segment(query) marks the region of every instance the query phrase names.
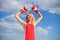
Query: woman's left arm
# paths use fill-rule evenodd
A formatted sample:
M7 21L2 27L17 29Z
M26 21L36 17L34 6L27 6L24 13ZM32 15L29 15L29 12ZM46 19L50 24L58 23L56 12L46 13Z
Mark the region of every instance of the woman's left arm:
M38 14L39 18L34 22L35 26L41 21L43 17L41 13L40 12L36 13Z
M32 6L32 8L31 9L39 15L39 18L34 22L34 26L35 26L40 22L43 17L42 14L41 14L36 6Z

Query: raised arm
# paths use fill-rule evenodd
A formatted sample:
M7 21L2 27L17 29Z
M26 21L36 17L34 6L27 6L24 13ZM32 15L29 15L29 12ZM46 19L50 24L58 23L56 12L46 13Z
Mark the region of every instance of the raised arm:
M41 21L43 17L41 13L39 11L38 15L39 17L35 22L35 26Z
M19 16L19 15L27 11L28 11L27 7L25 7L22 9L18 12L17 12L15 16L19 23L21 23L24 28L25 28L24 25L25 27L25 23Z
M39 16L39 17L34 23L35 26L40 22L43 17L42 15L39 11L36 6L32 6L32 10L38 14Z
M24 28L25 23L19 16L21 13L19 11L15 16L19 23L21 23Z

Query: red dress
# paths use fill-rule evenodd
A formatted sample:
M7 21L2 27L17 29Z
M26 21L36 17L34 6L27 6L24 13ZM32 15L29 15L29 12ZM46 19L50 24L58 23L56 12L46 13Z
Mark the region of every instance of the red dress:
M34 25L32 24L28 24L27 22L25 29L26 27L25 36L25 40L35 40L34 31Z

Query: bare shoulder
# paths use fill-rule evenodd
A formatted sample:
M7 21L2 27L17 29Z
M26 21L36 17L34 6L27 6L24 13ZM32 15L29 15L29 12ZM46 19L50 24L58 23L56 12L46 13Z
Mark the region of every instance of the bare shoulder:
M26 26L27 23L26 22L24 26Z
M34 27L36 27L36 25L37 24L33 23Z

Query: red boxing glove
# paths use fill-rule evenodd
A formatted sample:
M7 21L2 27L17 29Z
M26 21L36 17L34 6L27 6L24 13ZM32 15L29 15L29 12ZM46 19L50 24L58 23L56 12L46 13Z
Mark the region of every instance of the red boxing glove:
M23 9L20 10L21 13L23 13L29 10L28 9L25 5L23 8Z
M27 11L28 11L28 9L25 5L24 7L24 10Z
M36 6L32 6L32 8L31 8L34 12L38 13L39 11Z

